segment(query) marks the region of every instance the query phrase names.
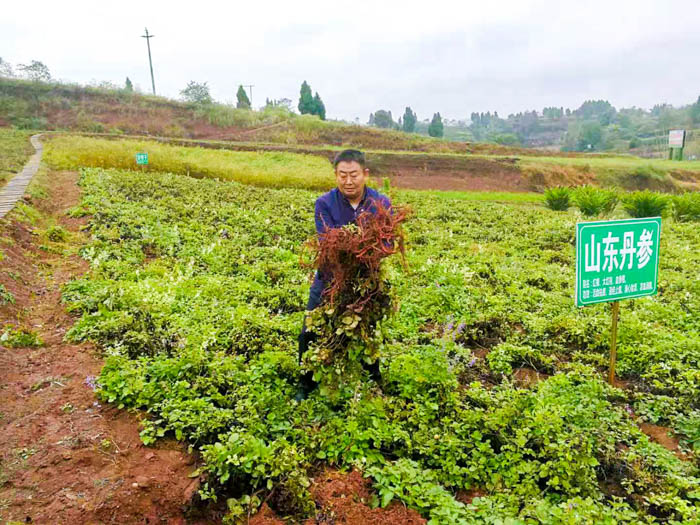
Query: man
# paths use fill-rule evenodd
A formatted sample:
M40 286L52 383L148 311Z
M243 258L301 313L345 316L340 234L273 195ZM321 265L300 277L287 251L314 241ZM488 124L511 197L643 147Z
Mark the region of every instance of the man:
M337 154L333 162L337 187L319 197L315 203L315 221L317 234L321 235L327 228L338 228L355 222L358 215L365 211L375 213L377 202L387 208L391 205L389 198L366 186L369 176L369 170L366 166L364 154L358 150L348 149ZM311 288L306 310L311 311L321 303L322 294L329 277L317 271ZM316 333L306 331L305 322L299 337L299 363L310 342L316 339ZM317 386L312 377L312 372L307 372L302 378L301 385L302 391L298 397L303 398ZM370 365L363 364L375 381L381 380L378 361Z

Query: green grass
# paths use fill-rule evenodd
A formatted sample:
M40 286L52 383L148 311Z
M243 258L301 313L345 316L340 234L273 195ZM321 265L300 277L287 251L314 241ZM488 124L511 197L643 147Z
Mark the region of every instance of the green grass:
M0 127L0 187L4 186L15 174L21 170L26 162L33 153L34 149L31 145L29 138L32 133L28 131Z
M335 183L331 166L327 160L317 156L282 152L247 152L173 146L152 141L112 140L75 136L57 136L47 142L43 160L56 169L76 169L80 167L102 167L132 169L136 167L135 156L136 152L148 152L149 164L139 168L144 172L166 172L197 177L215 178L266 187L294 187L318 190L329 190Z
M540 193L528 192L476 191L452 191L430 190L407 190L399 189L394 190L399 197L416 198L420 195L431 196L440 201L445 200L449 201L453 200L460 201L485 202L520 203L535 204L543 202L543 197Z

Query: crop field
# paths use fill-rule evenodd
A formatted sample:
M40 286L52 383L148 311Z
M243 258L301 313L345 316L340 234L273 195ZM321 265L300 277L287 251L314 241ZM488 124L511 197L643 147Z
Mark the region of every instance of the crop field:
M82 202L70 210L72 217L87 217L90 240L79 252L89 263L89 272L64 286L62 298L78 319L65 336L67 340L96 342L106 359L96 383L99 400L144 413L141 439L149 446L171 435L202 457L200 498L226 502L230 523L256 512L264 500L278 516L298 521L317 512L310 494L314 476L326 466L360 470L376 490L368 504L383 506L398 500L434 523L696 523L700 518L700 253L698 224L663 219L659 295L621 303L617 386L605 383L610 325L608 305L576 309L573 300L575 212L555 212L527 200L500 203L430 192L390 190L393 202L410 205L414 213L406 225L407 268L391 258L384 269L400 308L382 324L381 385L365 379L331 399L317 390L303 401L294 400L300 371L295 346L309 289L310 274L300 263L302 243L313 235L313 204L321 185L290 180L291 189L282 184L262 166L254 186L241 184L234 167L228 181L174 174L99 168L81 168ZM672 431L674 447L663 446L648 436L649 428ZM76 163L49 150L48 162L65 169Z

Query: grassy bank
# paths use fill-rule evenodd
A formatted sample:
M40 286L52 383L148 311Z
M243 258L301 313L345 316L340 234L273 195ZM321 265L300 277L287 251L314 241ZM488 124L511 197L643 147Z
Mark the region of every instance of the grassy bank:
M201 148L171 146L152 141L119 140L115 141L76 136L57 136L48 141L44 155L45 161L55 169L76 169L80 167L94 167L131 169L135 167L135 153L148 152L148 164L139 168L144 172L167 172L198 177L214 178L265 187L293 187L326 191L334 185L332 171L327 160L318 156L279 152L250 152L215 150Z
M174 145L155 140L110 139L73 135L58 135L48 140L45 156L47 162L58 169L76 169L84 166L95 167L134 168L136 151L149 152L149 165L142 170L178 173L198 177L216 178L267 187L291 187L322 190L332 187L334 183L328 160L337 149L321 147L288 147L259 143L198 142L194 145ZM497 178L507 173L520 179L517 190L527 189L541 191L550 186L591 184L620 187L627 190L648 189L671 192L700 189L700 170L694 162L652 161L630 157L590 156L585 158L551 157L520 157L380 151L367 150L370 169L380 177L405 172L455 176L461 173ZM481 200L495 200L485 195ZM521 198L532 202L533 197Z
M30 143L29 138L32 133L28 131L5 128L0 127L0 189L17 173L21 170L28 159L34 153L34 149Z

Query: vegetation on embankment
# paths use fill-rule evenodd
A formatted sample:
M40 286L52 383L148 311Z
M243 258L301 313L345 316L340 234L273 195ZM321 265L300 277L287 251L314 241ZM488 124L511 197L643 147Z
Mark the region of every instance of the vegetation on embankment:
M293 145L321 145L354 147L375 150L396 150L439 153L461 153L528 156L533 155L575 156L581 154L552 152L490 143L473 143L442 140L417 134L332 121L323 121L313 115L297 115L286 108L269 106L258 111L236 108L230 105L215 103L187 103L125 90L90 87L52 82L35 82L18 79L0 78L0 126L9 125L23 129L64 130L105 133L266 142Z
M409 179L416 184L402 186L424 189L466 189L456 183L465 179L500 184L496 187L475 184L474 189L514 191L541 191L551 186L593 184L619 187L626 190L647 189L670 192L700 188L700 169L693 170L694 163L639 159L632 157L590 157L584 158L492 156L380 151L368 151L368 161L372 175L396 177L397 186ZM200 177L217 178L268 187L293 187L322 190L332 187L334 183L328 162L337 150L323 147L298 147L251 143L235 143L174 140L180 144L192 144L198 147L169 146L170 139L142 140L100 138L71 135L52 137L47 141L45 160L57 169L75 169L79 167L134 168L136 151L149 152L149 163L143 170L177 173ZM441 176L442 187L430 187L431 176ZM450 187L450 178L455 184Z
M266 187L293 187L317 190L326 190L334 186L334 179L328 161L318 156L279 152L250 152L215 150L172 146L146 140L121 140L117 141L75 136L59 136L49 140L45 149L44 159L52 167L58 169L76 169L80 167L93 167L135 169L135 153L143 151L148 153L148 164L139 167L142 171L175 173L201 178L219 179Z
M31 133L25 130L17 130L0 127L0 188L4 186L15 174L21 170L23 166L34 151L29 140Z

